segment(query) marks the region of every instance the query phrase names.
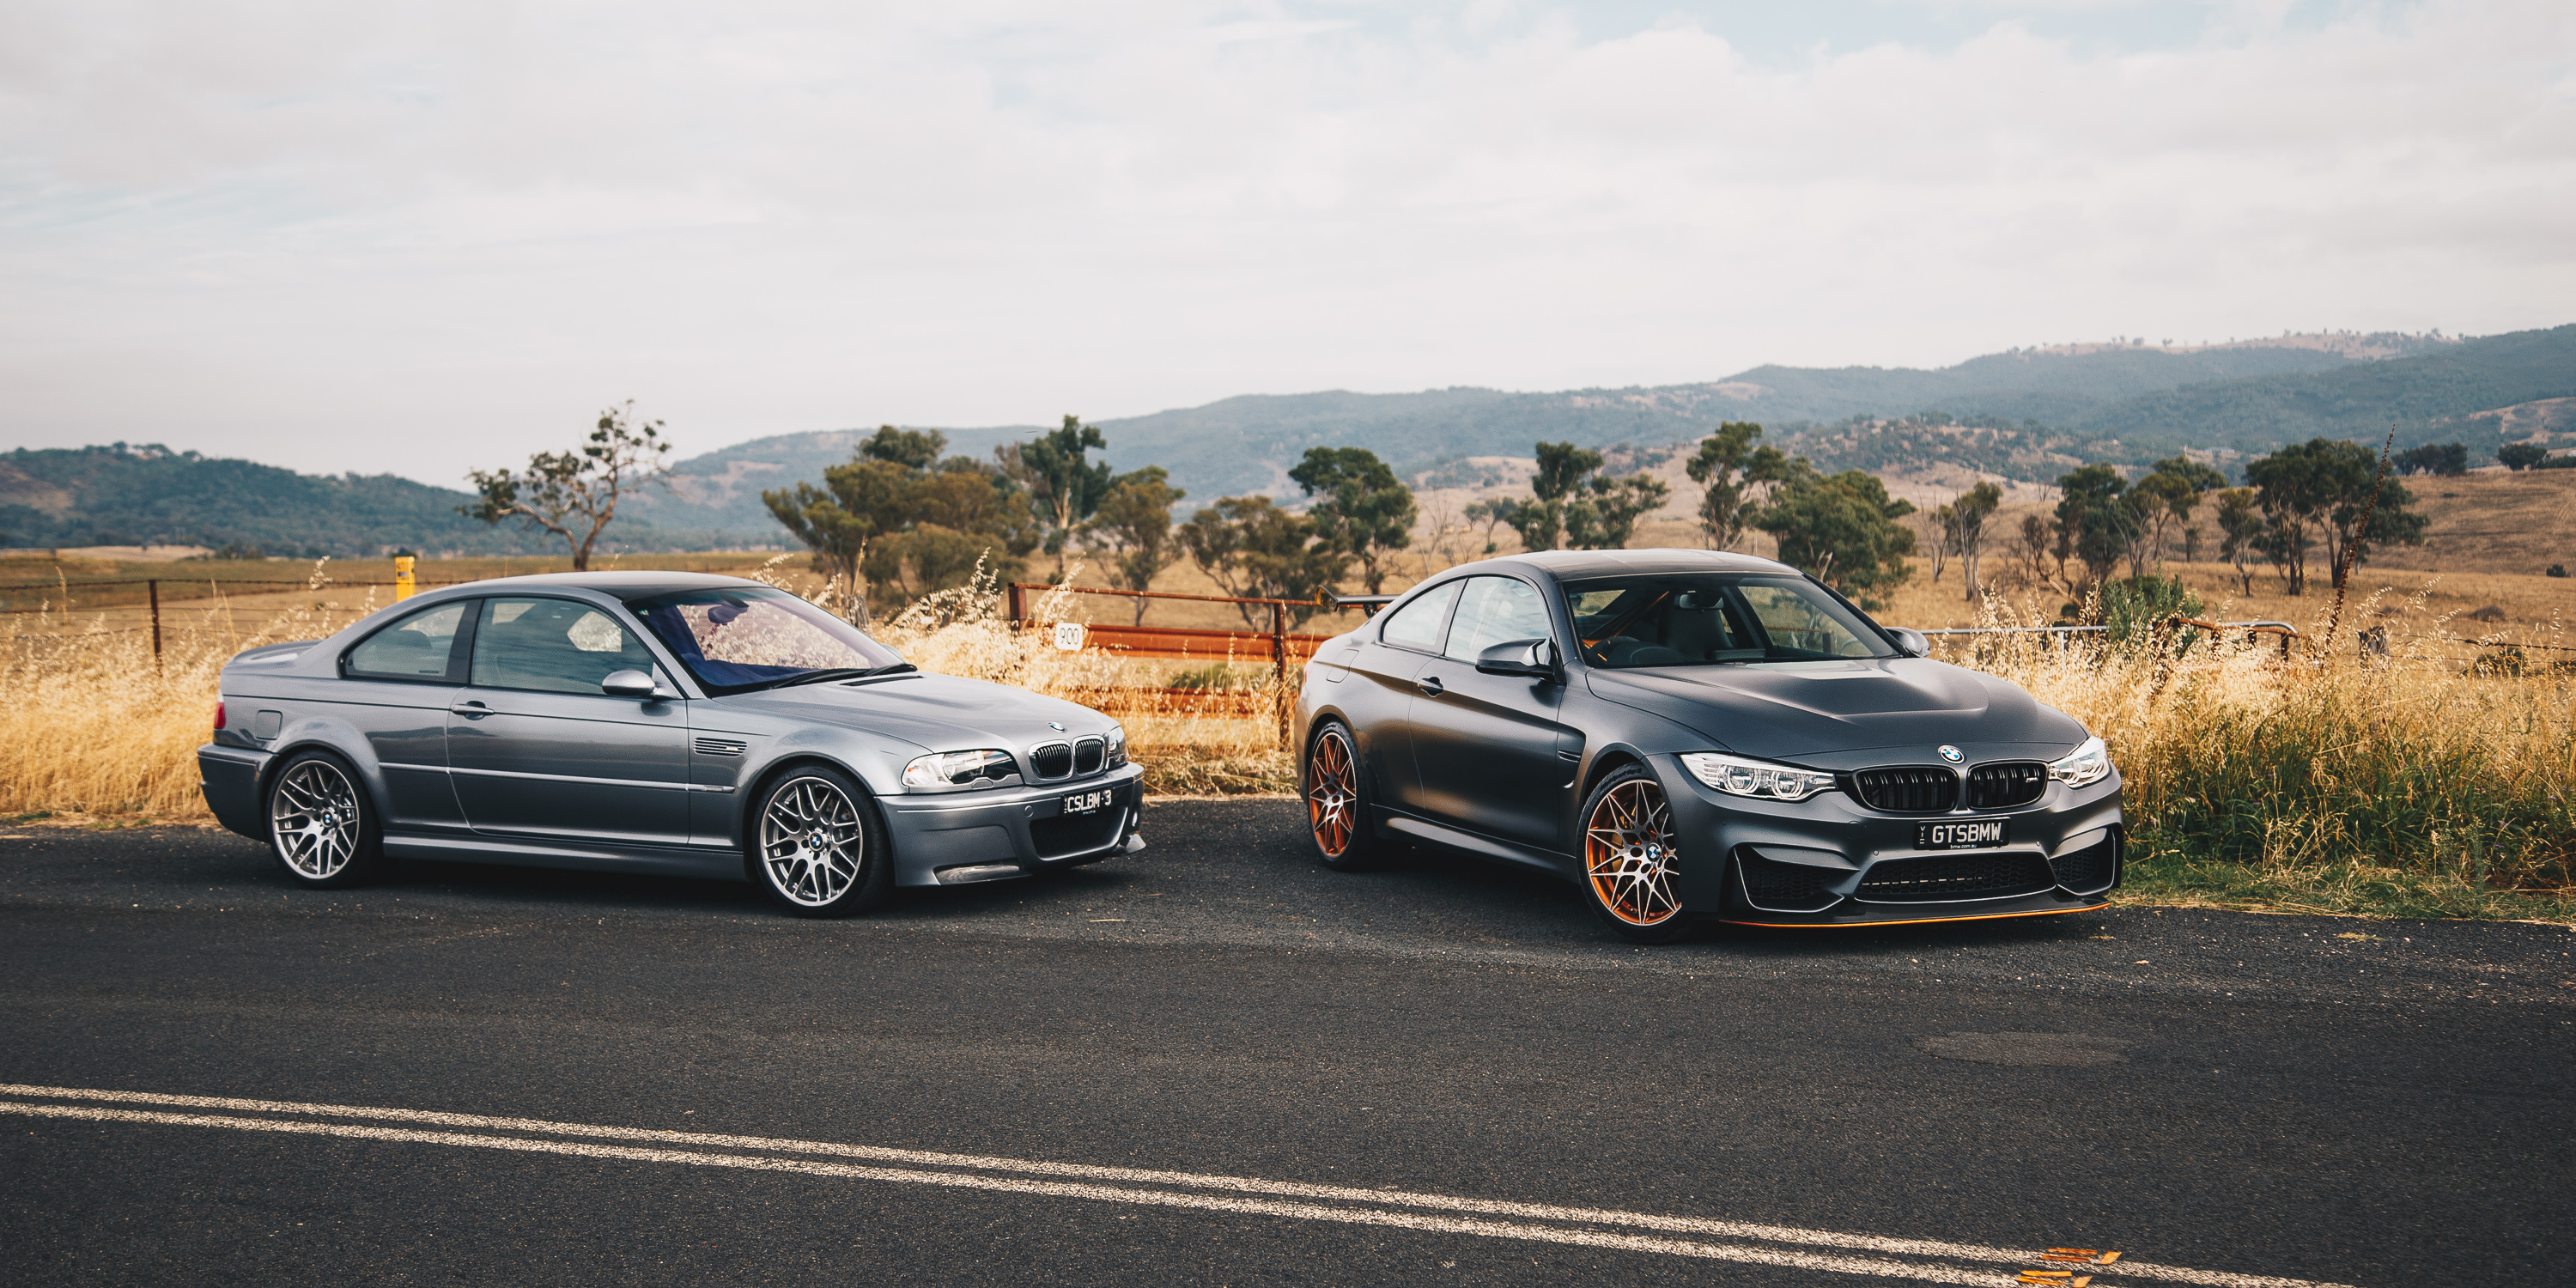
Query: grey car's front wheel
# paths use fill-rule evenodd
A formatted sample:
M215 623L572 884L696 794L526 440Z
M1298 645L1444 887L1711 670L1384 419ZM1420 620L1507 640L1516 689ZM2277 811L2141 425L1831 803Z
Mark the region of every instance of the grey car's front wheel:
M366 793L347 764L331 753L309 750L291 755L271 780L267 796L268 833L271 849L290 880L306 888L341 888L373 882L384 870L380 827Z
M1588 890L1597 913L1613 931L1634 942L1657 944L1678 941L1694 929L1678 897L1677 853L1669 806L1656 776L1642 766L1632 764L1614 771L1592 792L1585 805L1585 829L1582 849Z
M750 878L791 914L809 917L839 917L866 911L883 901L891 887L891 857L884 830L865 791L845 773L817 765L792 771L770 785L755 804L747 862Z

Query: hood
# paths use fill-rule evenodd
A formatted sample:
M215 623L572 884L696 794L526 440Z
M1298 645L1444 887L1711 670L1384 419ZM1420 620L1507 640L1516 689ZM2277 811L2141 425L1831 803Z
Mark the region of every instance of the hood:
M927 751L953 751L992 747L1018 752L1045 741L1106 733L1116 721L1088 707L1010 686L943 675L920 674L852 684L823 683L733 695L711 704L719 711L753 713L797 722L830 724L903 740Z
M1923 657L1785 663L1588 671L1588 683L1596 696L1678 722L1713 740L1716 747L1762 758L1789 759L1886 748L1926 748L1944 743L1982 747L1988 755L2059 756L2087 736L2079 722L2039 703L2014 683Z

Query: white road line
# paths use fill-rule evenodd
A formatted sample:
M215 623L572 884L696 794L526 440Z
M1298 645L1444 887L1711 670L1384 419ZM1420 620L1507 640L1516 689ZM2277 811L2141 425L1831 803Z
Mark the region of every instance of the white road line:
M1572 1222L1906 1255L2025 1265L2039 1265L2038 1252L1663 1215L1249 1178L929 1152L838 1143L669 1131L413 1110L104 1090L0 1084L0 1094L395 1121L723 1148L823 1154L894 1162L1165 1185ZM1886 1262L1523 1225L1102 1187L712 1154L324 1124L0 1102L0 1111L105 1121L133 1121L395 1140L786 1171L1385 1225L1658 1252L1948 1283L1995 1283L1994 1273L1938 1264ZM2096 1274L2160 1279L2219 1288L2347 1288L2313 1281L2123 1261Z

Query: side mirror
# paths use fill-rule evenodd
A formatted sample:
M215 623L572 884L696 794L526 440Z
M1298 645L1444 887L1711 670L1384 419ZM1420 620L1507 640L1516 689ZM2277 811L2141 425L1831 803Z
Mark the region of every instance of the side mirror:
M1894 627L1888 632L1894 637L1899 648L1906 656L1917 657L1929 656L1930 646L1928 638L1921 632L1912 628Z
M1552 641L1544 639L1524 639L1496 644L1481 651L1474 668L1484 674L1554 679L1558 677L1558 658Z
M601 682L601 690L605 695L649 700L657 696L657 687L653 678L648 672L634 669L623 669L608 674Z

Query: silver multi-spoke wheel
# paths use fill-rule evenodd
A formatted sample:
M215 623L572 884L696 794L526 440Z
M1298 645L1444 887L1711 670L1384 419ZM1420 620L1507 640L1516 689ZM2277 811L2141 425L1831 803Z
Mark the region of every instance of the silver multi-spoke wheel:
M363 838L363 819L358 795L348 776L330 760L312 757L290 765L274 786L270 800L270 830L277 853L291 871L308 880L321 881L340 875L358 854Z
M1675 888L1675 850L1669 810L1662 792L1650 777L1640 776L1616 783L1599 796L1588 818L1584 850L1588 878L1603 911L1624 925L1642 928L1661 926L1679 915L1682 909Z
M762 865L775 892L800 908L822 908L843 897L859 879L868 858L866 831L858 805L842 787L821 777L798 777L780 786L772 795L762 817L759 841Z

